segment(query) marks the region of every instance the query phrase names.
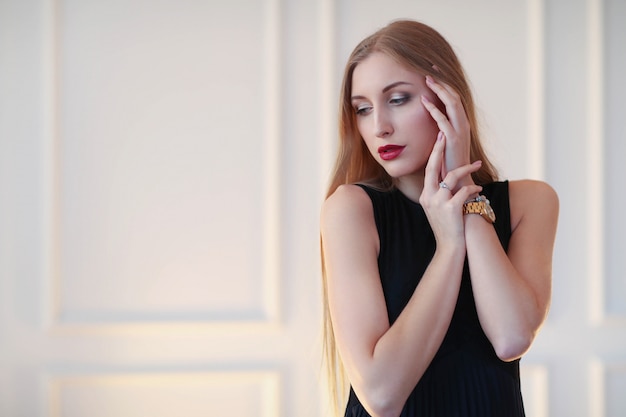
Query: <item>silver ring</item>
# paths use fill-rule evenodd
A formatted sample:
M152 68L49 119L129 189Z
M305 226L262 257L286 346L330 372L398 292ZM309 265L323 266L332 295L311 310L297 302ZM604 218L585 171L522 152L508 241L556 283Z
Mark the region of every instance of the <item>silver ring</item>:
M450 190L450 189L447 184L443 181L442 180L439 184L440 189L441 188Z

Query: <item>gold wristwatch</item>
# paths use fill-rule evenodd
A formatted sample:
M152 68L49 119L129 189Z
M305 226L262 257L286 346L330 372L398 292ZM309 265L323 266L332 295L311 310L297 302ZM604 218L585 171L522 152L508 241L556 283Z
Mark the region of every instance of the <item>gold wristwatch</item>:
M478 214L482 216L487 222L491 223L495 223L495 214L492 208L488 199L484 195L480 195L474 199L469 200L464 203L463 208L463 214Z

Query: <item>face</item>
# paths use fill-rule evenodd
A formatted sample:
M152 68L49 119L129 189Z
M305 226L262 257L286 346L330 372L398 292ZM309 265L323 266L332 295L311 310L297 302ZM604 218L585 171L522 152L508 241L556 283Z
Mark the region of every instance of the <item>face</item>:
M351 102L356 113L357 127L367 147L372 155L391 177L401 179L406 176L414 176L423 178L425 166L431 152L439 130L434 120L421 101L422 94L435 103L439 103L438 98L426 85L424 76L398 63L383 53L375 52L356 66L353 73Z

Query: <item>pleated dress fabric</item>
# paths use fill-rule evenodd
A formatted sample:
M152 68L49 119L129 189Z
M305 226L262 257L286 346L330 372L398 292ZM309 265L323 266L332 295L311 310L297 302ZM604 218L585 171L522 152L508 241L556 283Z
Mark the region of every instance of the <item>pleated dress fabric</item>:
M481 327L479 322L473 295L468 266L466 261L456 307L447 333L436 355L409 397L399 417L520 417L525 415L520 388L519 361L504 362L499 359ZM410 200L398 190L379 191L364 185L360 185L371 198L380 241L378 264L390 323L396 320L412 295L435 252L435 238L421 205ZM496 215L495 229L502 245L506 251L511 233L508 188L508 181L491 183L483 186L483 194L490 200ZM345 414L346 417L371 417L361 404L355 393L351 388Z

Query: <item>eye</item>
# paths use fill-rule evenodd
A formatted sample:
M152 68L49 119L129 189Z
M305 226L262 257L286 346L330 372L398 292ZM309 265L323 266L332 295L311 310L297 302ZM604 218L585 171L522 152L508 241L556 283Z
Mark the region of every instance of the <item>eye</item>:
M394 105L401 105L409 101L410 100L410 96L406 94L401 94L403 95L395 95L390 98L389 103L389 104Z
M366 104L360 104L362 105L358 105L354 106L354 108L356 115L364 115L370 112L372 108L370 105Z

